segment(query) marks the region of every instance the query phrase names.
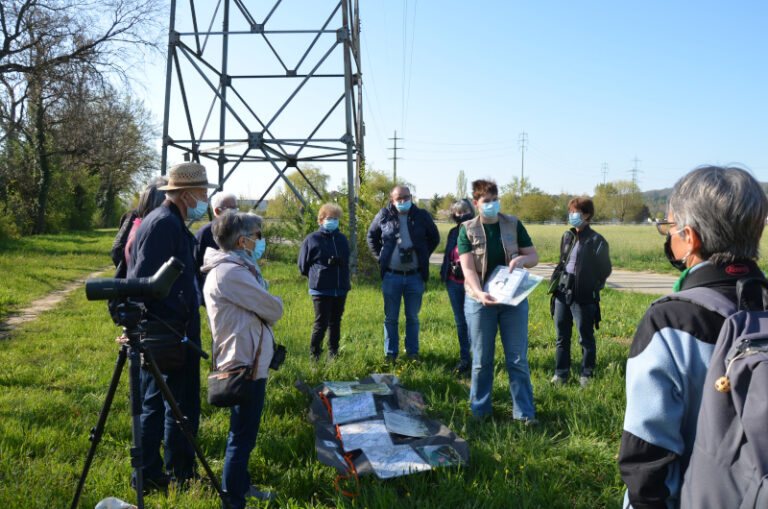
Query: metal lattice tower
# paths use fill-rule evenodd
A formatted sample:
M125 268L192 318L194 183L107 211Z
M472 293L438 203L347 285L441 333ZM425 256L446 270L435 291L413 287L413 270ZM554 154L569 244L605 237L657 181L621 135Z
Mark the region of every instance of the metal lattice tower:
M254 2L239 0L190 0L186 2L171 1L161 171L165 175L169 158L214 161L218 168L218 192L235 171L249 171L249 178L266 187L256 207L281 179L306 209L307 201L285 175L290 168L296 169L315 194L319 194L300 168L299 164L339 165L346 168L351 251L350 268L354 272L357 264L356 211L359 194L360 169L364 162L362 92L358 0L321 1L317 0L281 0ZM320 29L295 28L312 23Z

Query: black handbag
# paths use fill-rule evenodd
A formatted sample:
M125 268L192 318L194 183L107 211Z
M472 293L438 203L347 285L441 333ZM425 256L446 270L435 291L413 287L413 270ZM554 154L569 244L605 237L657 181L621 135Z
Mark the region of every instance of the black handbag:
M251 387L248 381L252 380L253 371L258 364L258 360L260 356L263 337L257 350L253 366L243 365L224 371L214 371L216 365L215 356L216 353L215 346L212 341L212 350L211 371L207 377L208 383L208 403L213 406L225 408L249 403L251 398L252 392Z
M213 406L220 407L230 407L247 403L251 401L252 390L248 382L251 378L252 374L252 367L244 365L225 371L212 371L208 376L208 403Z

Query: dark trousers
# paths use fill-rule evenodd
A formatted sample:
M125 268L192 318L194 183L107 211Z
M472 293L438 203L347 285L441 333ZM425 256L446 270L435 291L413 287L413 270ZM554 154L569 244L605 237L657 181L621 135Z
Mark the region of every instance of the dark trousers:
M253 381L246 382L251 386L252 396L250 403L231 407L230 426L225 455L222 481L222 487L227 493L231 509L243 509L246 504L246 495L250 489L251 483L248 467L250 455L255 446L265 397L266 377Z
M340 330L341 320L344 310L346 295L340 296L336 296L312 295L315 314L315 319L311 336L310 351L312 356L319 357L322 352L322 343L327 329L328 331L328 348L330 353L334 355L338 352L340 337Z
M596 346L594 332L594 322L597 309L597 303L576 303L566 304L564 293L558 291L555 295L555 305L554 318L557 334L555 375L568 379L571 361L571 344L572 328L575 321L579 336L579 342L582 348L582 359L581 376L592 377L596 362Z
M159 479L163 473L163 463L168 474L180 482L196 475L196 466L194 450L176 422L169 405L164 399L151 373L145 369L141 369L141 389L143 396L141 422L143 457L143 475L145 480ZM182 412L187 418L193 436L197 435L200 416L200 387L199 356L188 352L185 367L163 375L164 379ZM161 442L164 446L164 463L160 456Z

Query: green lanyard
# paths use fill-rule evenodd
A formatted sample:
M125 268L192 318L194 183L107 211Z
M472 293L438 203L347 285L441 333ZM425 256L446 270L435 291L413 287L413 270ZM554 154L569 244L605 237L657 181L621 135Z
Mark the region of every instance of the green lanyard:
M692 267L687 267L681 274L679 278L675 283L673 287L673 292L677 292L680 291L681 285L683 281L687 276Z

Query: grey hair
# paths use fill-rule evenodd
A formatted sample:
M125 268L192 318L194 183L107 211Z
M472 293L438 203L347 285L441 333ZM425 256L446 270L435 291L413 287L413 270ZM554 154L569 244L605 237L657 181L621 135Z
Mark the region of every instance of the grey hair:
M233 201L237 205L237 197L232 193L218 193L213 196L210 201L211 208L215 213L215 209L220 208L224 202L229 201Z
M139 217L143 218L156 208L162 204L165 199L165 194L157 188L168 184L168 178L165 176L159 176L150 181L150 182L141 194L138 205L137 210Z
M703 166L693 170L684 176L675 184L668 203L669 209L672 213L677 229L681 230L686 226L692 227L697 233L702 242L701 257L717 264L728 264L740 259L755 260L759 257L759 244L768 212L768 198L757 180L744 169L736 167Z
M475 217L474 216L474 209L471 202L467 199L460 199L452 203L450 207L450 215L452 219L456 220L457 218L466 214L471 214L471 218Z
M214 239L221 249L228 252L236 248L237 241L242 236L247 236L254 232L261 232L263 220L261 216L248 212L227 211L214 219L212 223L212 230Z
M181 195L186 189L172 189L174 190L169 190L165 191L166 200L167 199L172 201L178 199Z

